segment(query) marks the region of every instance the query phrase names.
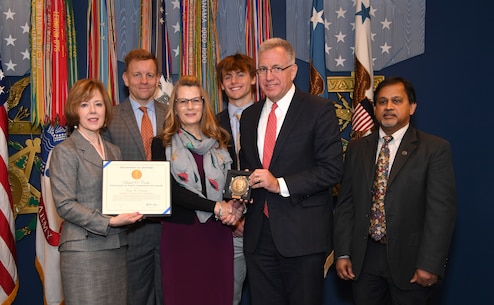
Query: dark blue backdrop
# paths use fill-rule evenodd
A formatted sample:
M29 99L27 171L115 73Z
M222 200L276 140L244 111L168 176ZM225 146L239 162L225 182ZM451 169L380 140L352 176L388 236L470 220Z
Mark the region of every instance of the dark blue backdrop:
M494 210L494 202L489 190L494 184L494 164L491 119L489 115L494 112L494 100L489 90L494 86L492 51L488 46L492 33L492 13L494 9L494 2L487 0L471 1L452 0L448 1L428 1L426 12L426 36L425 53L375 73L377 75L398 75L406 77L414 83L418 97L418 107L412 122L416 128L447 138L452 145L458 196L458 213L457 224L445 281L442 290L442 305L494 304L494 282L491 278L494 270L494 247L489 243L494 241L490 224ZM34 267L34 233L18 242L19 269L21 285L14 305L43 305L42 291L38 275ZM334 269L331 269L327 280L325 304L339 305L351 304L349 285L335 278ZM275 36L285 37L285 0L271 0ZM87 1L74 1L75 11L84 13L76 14L76 28L85 27ZM300 69L295 83L305 91L308 86L308 65L304 62L297 62ZM16 228L23 227L33 216L20 215L16 221ZM85 51L79 51L79 71L86 71ZM78 46L86 47L85 34L78 36Z

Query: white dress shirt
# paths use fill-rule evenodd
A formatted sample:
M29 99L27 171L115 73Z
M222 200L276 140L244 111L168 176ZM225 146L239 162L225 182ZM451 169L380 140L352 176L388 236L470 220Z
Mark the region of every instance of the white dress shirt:
M404 135L407 130L409 126L409 124L407 124L407 125L401 128L391 135L394 138L388 143L388 147L390 152L389 165L388 169L389 167L388 176L391 171L392 166L398 149L400 145ZM384 142L383 137L387 135L380 127L379 129L379 139L376 156L376 164L379 154L380 150Z
M258 139L257 143L260 160L263 160L263 155L264 141L267 124L268 117L272 107L273 103L269 98L266 98L266 101L262 109L258 125ZM294 95L295 91L295 87L292 83L292 86L282 99L277 102L278 107L275 112L277 119L277 124L276 137L278 137L280 131L282 126L292 99ZM284 197L289 197L290 195L288 188L285 181L281 176L277 178L280 188L280 194Z

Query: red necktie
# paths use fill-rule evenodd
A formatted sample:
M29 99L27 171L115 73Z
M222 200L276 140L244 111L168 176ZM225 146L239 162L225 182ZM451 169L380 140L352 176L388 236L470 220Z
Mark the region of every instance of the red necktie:
M143 115L141 123L141 135L143 142L144 148L146 155L146 160L151 160L151 145L152 139L154 136L153 128L151 122L151 121L147 112L147 107L143 106L138 108L143 112Z
M375 180L374 180L371 212L369 233L372 238L377 241L383 238L386 233L386 226L384 202L384 198L386 193L388 177L390 152L389 150L388 143L393 139L391 135L383 137L384 141L379 154L376 166Z
M265 136L264 140L263 157L262 164L264 169L268 169L271 161L276 140L277 118L275 112L276 108L278 107L276 103L273 103L272 108L269 114L267 123ZM263 211L266 216L269 217L268 207L267 202L265 202Z

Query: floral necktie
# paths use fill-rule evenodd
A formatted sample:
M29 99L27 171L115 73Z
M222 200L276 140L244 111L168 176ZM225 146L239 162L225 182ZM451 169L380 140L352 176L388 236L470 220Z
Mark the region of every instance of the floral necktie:
M374 184L373 184L371 213L369 234L373 239L377 241L383 238L386 234L386 224L384 202L387 187L389 167L389 163L390 153L388 143L393 139L391 135L383 137L384 142L381 148L376 165L376 170Z

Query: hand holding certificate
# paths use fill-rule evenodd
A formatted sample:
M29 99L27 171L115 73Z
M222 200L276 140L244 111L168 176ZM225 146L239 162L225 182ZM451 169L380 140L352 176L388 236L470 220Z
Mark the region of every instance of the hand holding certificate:
M131 213L125 213L119 214L110 218L109 225L112 227L119 227L135 223L135 222L140 221L144 218L144 215L143 215L138 212L135 212Z
M103 166L103 191L102 214L113 215L136 212L148 216L166 216L171 214L170 170L170 165L168 161L104 161Z

